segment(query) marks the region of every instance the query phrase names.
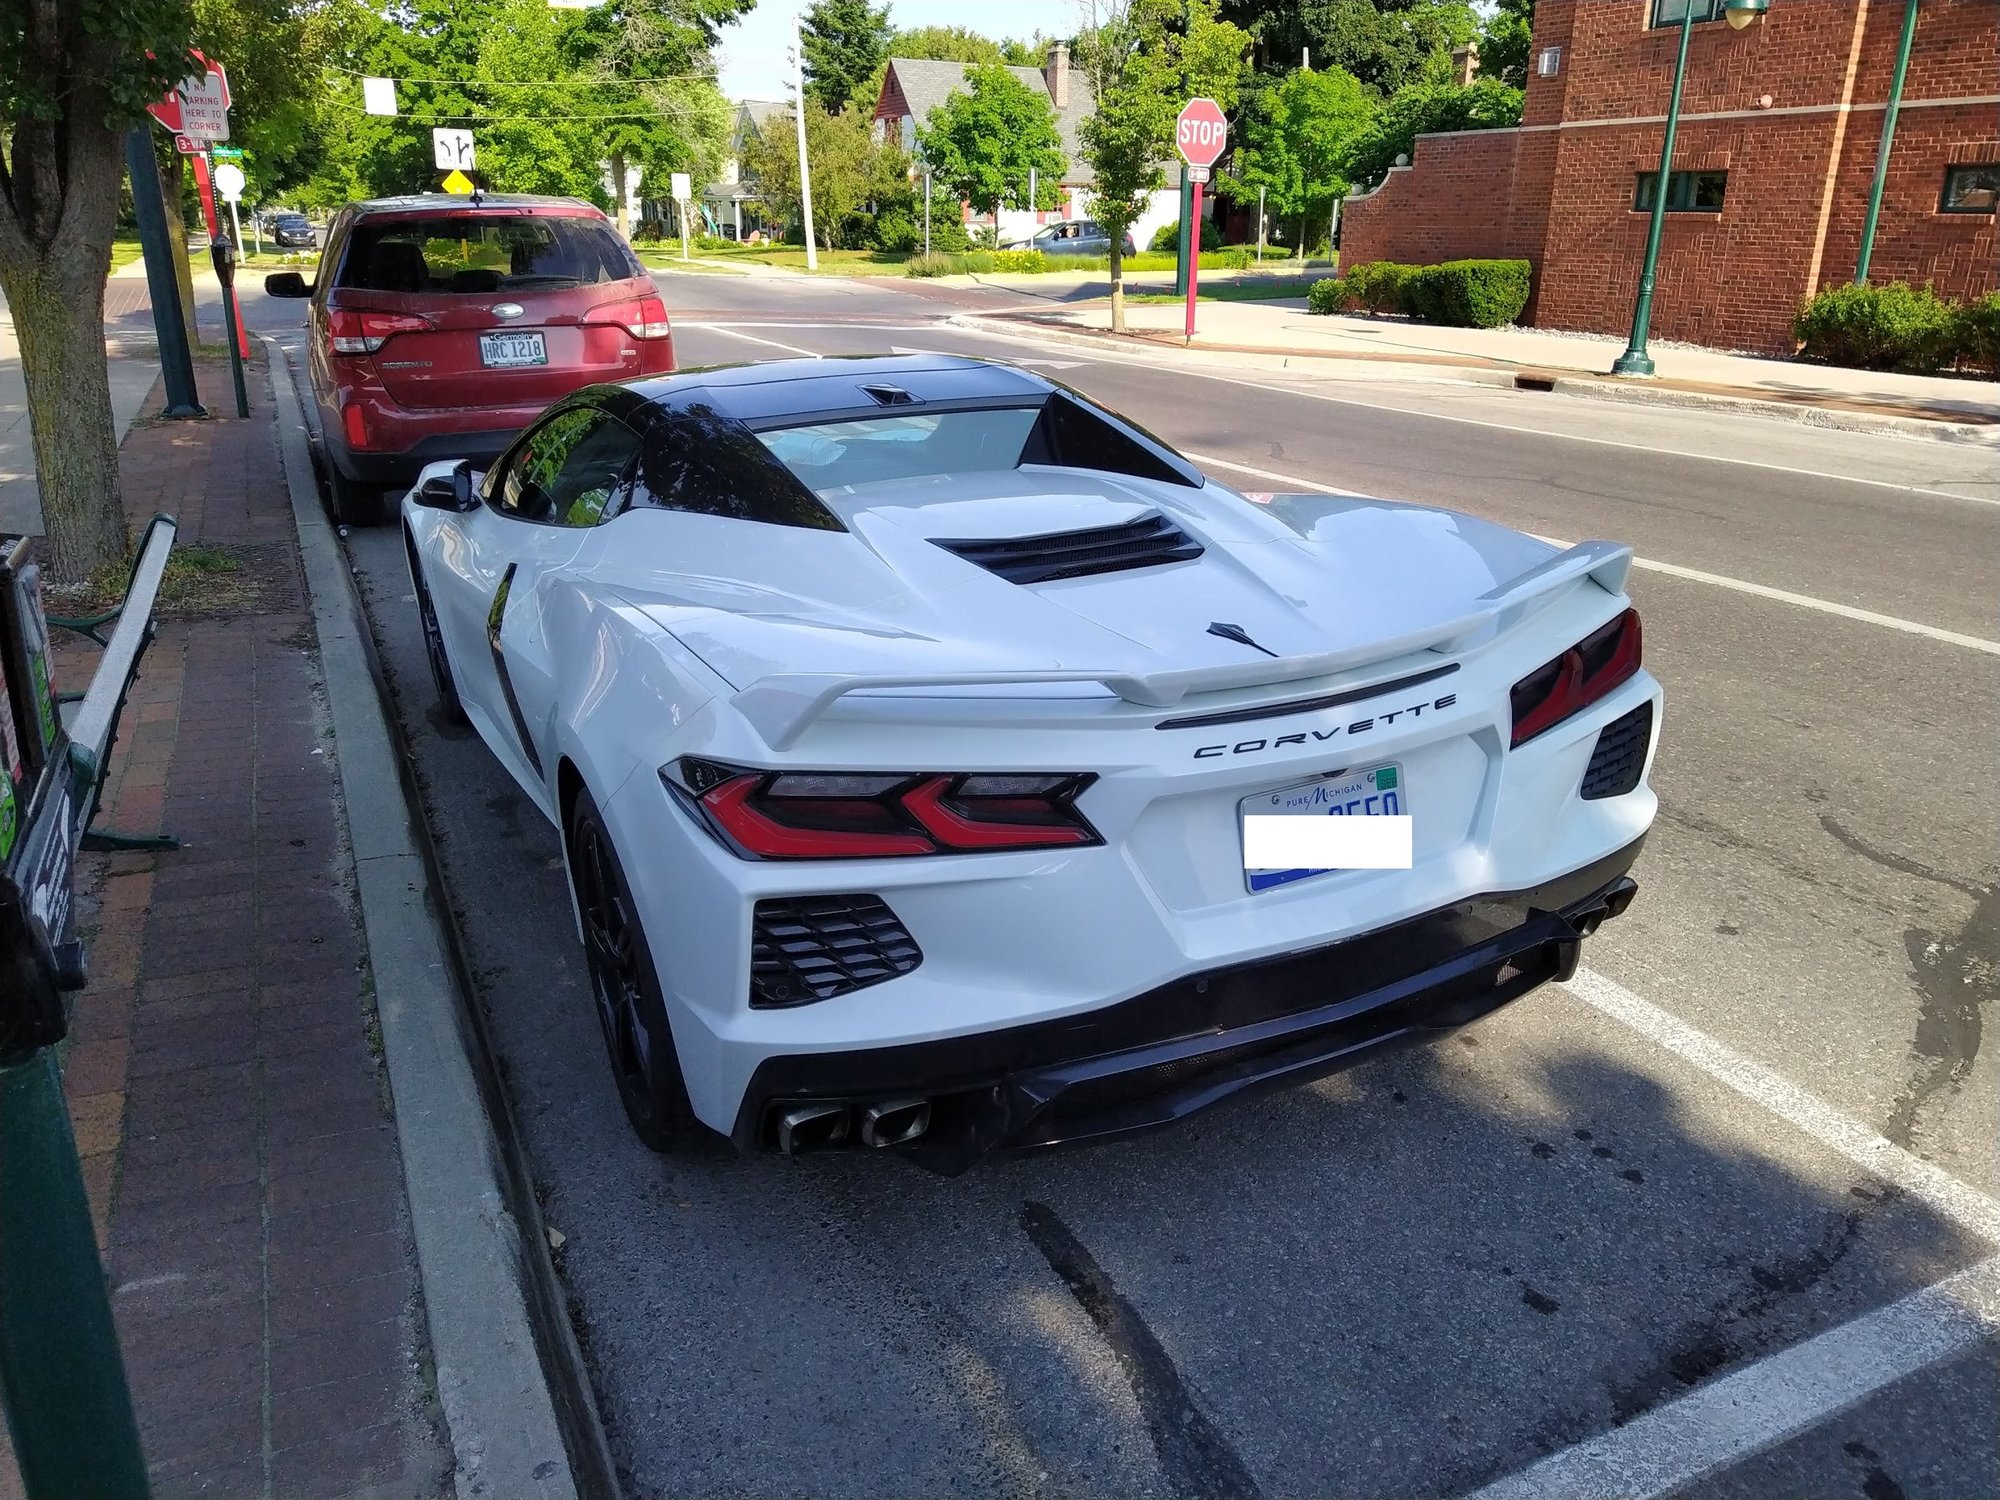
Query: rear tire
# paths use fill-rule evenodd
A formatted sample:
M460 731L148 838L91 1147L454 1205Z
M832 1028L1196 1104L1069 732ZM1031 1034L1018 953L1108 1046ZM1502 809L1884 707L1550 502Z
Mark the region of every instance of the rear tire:
M568 820L567 839L571 878L583 924L585 953L593 997L622 1104L635 1135L655 1152L680 1152L704 1143L711 1134L691 1110L657 975L630 890L600 812L587 790L579 789Z
M382 524L387 518L391 504L381 489L347 478L329 454L326 468L330 511L336 524L351 527L366 527Z

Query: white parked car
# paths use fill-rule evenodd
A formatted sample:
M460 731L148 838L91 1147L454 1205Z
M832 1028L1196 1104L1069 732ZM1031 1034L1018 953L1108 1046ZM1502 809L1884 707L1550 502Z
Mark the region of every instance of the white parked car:
M716 1130L747 1151L892 1147L948 1172L982 1156L1143 1131L1250 1088L1307 1081L1387 1045L1440 1034L1573 971L1582 939L1631 901L1631 866L1657 806L1645 779L1659 731L1660 687L1641 665L1640 623L1623 591L1630 550L1594 541L1565 550L1459 513L1346 496L1239 496L1113 413L1032 373L975 360L923 357L765 363L586 389L550 408L482 475L465 463L429 465L401 512L437 686L559 830L612 1067L634 1129L662 1150ZM1407 818L1407 868L1247 868L1246 819Z

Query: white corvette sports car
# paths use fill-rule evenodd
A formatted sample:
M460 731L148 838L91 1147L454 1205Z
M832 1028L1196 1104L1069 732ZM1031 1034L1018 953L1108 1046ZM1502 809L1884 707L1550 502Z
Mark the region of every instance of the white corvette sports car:
M401 510L436 685L559 830L612 1071L637 1134L663 1150L717 1130L747 1151L890 1147L950 1172L991 1151L1019 1151L1146 1130L1245 1089L1313 1079L1384 1045L1437 1036L1574 970L1582 939L1632 900L1630 869L1657 807L1647 783L1661 701L1624 588L1630 550L1594 541L1563 550L1467 515L1343 495L1241 497L1149 435L1067 389L1012 367L941 356L774 362L587 389L550 408L486 473L434 463ZM1405 868L1247 868L1245 820L1330 814L1408 819Z

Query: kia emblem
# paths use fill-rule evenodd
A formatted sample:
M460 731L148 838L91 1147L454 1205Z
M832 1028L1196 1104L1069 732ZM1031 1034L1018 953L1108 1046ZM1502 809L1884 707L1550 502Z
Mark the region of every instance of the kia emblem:
M504 319L512 319L520 317L525 309L519 304L509 302L495 305L492 310L497 317Z

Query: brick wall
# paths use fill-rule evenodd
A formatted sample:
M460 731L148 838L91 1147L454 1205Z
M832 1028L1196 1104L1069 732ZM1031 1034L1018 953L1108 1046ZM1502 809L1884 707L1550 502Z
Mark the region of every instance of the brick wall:
M1759 23L1739 33L1718 22L1697 25L1691 37L1676 170L1724 169L1730 174L1723 212L1666 216L1652 325L1658 336L1768 352L1790 352L1790 318L1803 295L1853 276L1901 24L1902 0L1779 0ZM1649 220L1631 207L1637 174L1656 170L1679 30L1647 28L1652 0L1541 0L1522 130L1421 137L1410 168L1393 172L1373 194L1349 200L1341 253L1349 265L1379 258L1419 263L1464 256L1520 256L1536 266L1535 296L1524 317L1540 326L1616 333L1628 327ZM2000 159L2000 5L1993 0L1924 0L1886 185L1870 279L1930 282L1950 296L1974 296L2000 285L1994 216L1938 213L1945 166ZM1564 49L1557 77L1533 76L1533 58L1549 45Z

